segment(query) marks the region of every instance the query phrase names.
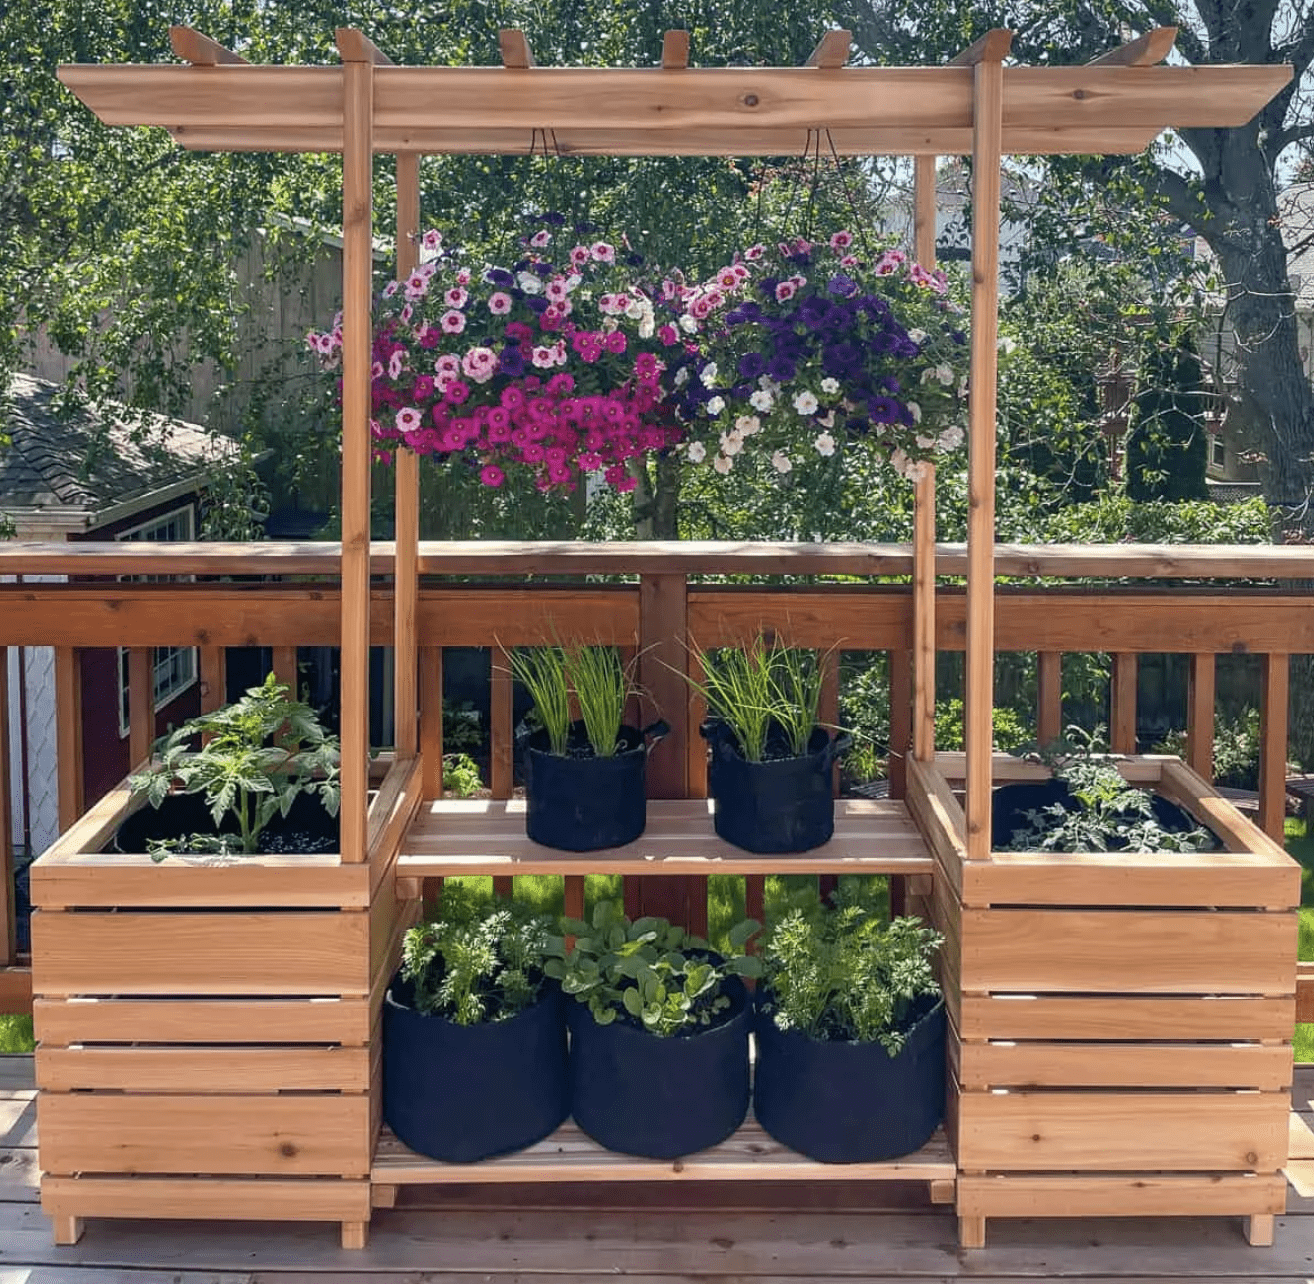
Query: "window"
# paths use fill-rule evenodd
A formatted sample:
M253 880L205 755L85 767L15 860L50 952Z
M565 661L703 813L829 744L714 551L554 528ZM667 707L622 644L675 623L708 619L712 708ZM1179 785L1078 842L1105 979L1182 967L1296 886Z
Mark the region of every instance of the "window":
M198 663L196 648L188 647L159 647L154 650L153 679L154 708L158 711L197 681ZM192 506L188 505L158 516L115 537L120 540L185 541L194 538L194 515ZM126 648L118 648L120 736L127 737L129 732L128 652ZM138 577L148 581L151 577Z
M1213 435L1210 440L1210 465L1221 469L1226 467L1226 448L1225 443L1220 435Z

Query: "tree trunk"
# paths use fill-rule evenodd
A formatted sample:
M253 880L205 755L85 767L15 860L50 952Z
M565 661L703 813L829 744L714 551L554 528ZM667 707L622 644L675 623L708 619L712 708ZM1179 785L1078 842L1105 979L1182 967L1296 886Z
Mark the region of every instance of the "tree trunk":
M633 494L636 535L641 540L678 540L678 505L681 481L681 461L674 452L665 451L656 458L655 477L642 461L637 461L632 474L636 478L637 486Z

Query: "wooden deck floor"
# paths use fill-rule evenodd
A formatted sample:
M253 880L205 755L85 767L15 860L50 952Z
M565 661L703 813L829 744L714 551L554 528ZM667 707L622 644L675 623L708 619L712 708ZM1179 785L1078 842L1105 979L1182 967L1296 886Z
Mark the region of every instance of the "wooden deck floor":
M1251 1249L1243 1239L1240 1218L991 1222L989 1248L964 1253L957 1250L953 1217L912 1188L831 1183L800 1187L629 1186L605 1193L610 1205L600 1208L598 1187L456 1187L403 1192L397 1209L375 1211L370 1245L362 1252L343 1251L334 1225L90 1221L80 1244L54 1249L37 1197L36 1132L30 1057L0 1057L0 1284L399 1284L545 1284L619 1276L637 1284L765 1284L836 1279L852 1284L975 1279L1005 1284L1060 1278L1142 1284L1151 1281L1309 1281L1314 1278L1314 1199L1291 1189L1273 1248ZM1314 1066L1298 1070L1294 1100L1306 1123L1314 1123ZM793 1202L787 1212L773 1202L783 1197Z

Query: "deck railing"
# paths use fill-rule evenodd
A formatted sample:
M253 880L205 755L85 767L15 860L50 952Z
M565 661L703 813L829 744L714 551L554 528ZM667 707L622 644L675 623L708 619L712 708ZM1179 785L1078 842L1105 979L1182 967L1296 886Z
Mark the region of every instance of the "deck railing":
M679 674L690 669L689 641L705 648L744 640L767 628L786 641L828 652L824 715L834 721L841 696L840 652L884 652L888 658L891 793L902 794L904 754L911 735L912 551L908 545L426 543L420 547L418 604L420 740L426 798L441 795L443 665L446 648L533 645L557 636L609 642L639 653L645 696L672 725L671 737L650 764L653 797L701 796L706 791L699 700ZM1171 652L1189 656L1188 761L1207 778L1211 774L1217 655L1248 654L1262 657L1259 820L1272 837L1283 838L1290 655L1314 652L1314 613L1305 579L1314 578L1314 552L1300 547L1002 546L997 553L996 651L1037 654L1037 738L1046 741L1062 729L1061 663L1068 651L1111 654L1110 737L1114 751L1135 750L1138 656ZM337 645L340 627L339 548L331 543L224 545L0 545L0 576L69 576L69 581L0 583L0 646L54 646L61 830L96 800L84 797L79 650L86 648L129 648L130 761L145 759L151 742L150 647L197 646L204 706L223 700L226 647L269 646L278 675L295 679L297 647ZM15 946L8 788L0 792L0 1007L18 1011L31 1001ZM504 667L493 663L490 674L490 780L495 798L512 794L513 690ZM630 906L681 916L696 930L706 922L705 883L690 879L631 879ZM938 548L937 648L951 653L964 647L965 603L955 579L967 569L962 545ZM371 642L386 647L392 638L391 545L372 546ZM8 736L0 733L0 785L7 770ZM749 912L760 909L761 882L748 888ZM1314 1002L1302 995L1301 1014L1314 1019ZM0 682L0 731L8 688ZM148 584L116 577L151 575Z

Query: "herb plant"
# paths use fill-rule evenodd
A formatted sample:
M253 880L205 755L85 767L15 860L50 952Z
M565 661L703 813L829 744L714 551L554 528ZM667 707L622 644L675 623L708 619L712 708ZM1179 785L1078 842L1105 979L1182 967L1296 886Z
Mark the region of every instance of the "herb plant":
M467 798L473 796L482 786L482 780L477 763L466 753L443 754L443 774L442 781L444 791L458 798Z
M157 762L131 779L132 793L144 793L155 808L175 789L184 794L203 794L216 829L231 815L237 824L238 834L192 835L155 844L154 856L162 860L170 851L259 852L262 833L276 814L286 817L299 794L318 795L330 816L336 816L340 802L338 740L324 731L311 707L289 697L289 689L270 672L262 686L250 688L241 699L217 711L194 717L156 743ZM200 749L193 748L199 735Z
M547 735L551 754L564 755L570 752L571 702L573 697L589 745L595 758L613 757L619 745L627 701L639 691L636 679L638 656L624 662L617 648L611 646L571 644L504 650L514 677L524 685L534 704L533 713Z
M759 763L770 757L805 756L812 732L819 724L823 669L816 652L788 647L776 639L769 643L760 637L749 647L693 652L704 675L701 682L688 679L706 700L709 715L730 728L746 761ZM773 733L781 739L779 749L773 754Z
M876 903L867 895L838 890L829 909L810 896L807 903L797 905L776 922L763 942L764 1008L781 1030L796 1030L813 1039L828 1041L879 1042L892 1057L903 1048L909 1031L940 991L932 970L932 960L943 938L915 917L896 918L886 926Z
M606 1026L619 1018L661 1037L687 1035L715 1024L732 1002L722 989L729 976L759 976L760 960L741 951L760 925L747 919L730 930L730 944L737 952L723 959L713 955L707 943L664 919L645 917L630 923L615 901L600 901L595 908L591 924L576 920L564 920L563 930L577 939L564 959L548 961L547 974L560 978L563 992L588 1005L595 1022Z
M1166 828L1155 813L1151 793L1128 782L1110 759L1098 756L1107 751L1102 727L1089 735L1071 727L1068 736L1035 755L1052 768L1056 779L1068 785L1072 803L1057 802L1023 813L1026 824L1016 827L1004 850L1085 853L1124 851L1134 853L1206 851L1216 845L1212 834L1198 825L1182 830Z
M535 916L515 903L503 903L486 910L462 885L450 882L443 889L441 917L409 929L403 940L401 976L413 984L413 1007L422 1014L439 1016L461 1026L506 1020L534 1004L542 993L548 960L561 954L563 944L547 917Z

